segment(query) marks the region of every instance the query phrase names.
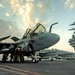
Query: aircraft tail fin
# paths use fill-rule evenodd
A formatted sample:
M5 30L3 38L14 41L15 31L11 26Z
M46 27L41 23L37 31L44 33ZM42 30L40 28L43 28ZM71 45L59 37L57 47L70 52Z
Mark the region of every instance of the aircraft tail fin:
M12 40L16 42L16 41L21 40L19 38L15 37L11 37Z

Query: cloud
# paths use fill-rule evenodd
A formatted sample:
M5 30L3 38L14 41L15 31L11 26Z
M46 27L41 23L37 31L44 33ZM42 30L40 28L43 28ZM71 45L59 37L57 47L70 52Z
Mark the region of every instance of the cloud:
M4 7L3 4L0 4L0 7L4 8L2 7Z
M2 30L2 31L6 29L7 31L8 27L8 23L4 20L1 20L0 18L0 30Z
M28 1L35 1L33 0L25 0Z
M66 0L65 2L65 6L69 8L70 9L74 9L75 5L75 1L73 0Z
M9 28L11 31L12 28L9 24Z
M7 16L10 16L10 14L8 13L4 14Z
M46 20L48 23L49 21L47 21L46 17L47 17L47 15L49 13L48 11L51 9L48 9L50 7L50 1L49 0L47 2L44 3L43 1L27 0L25 2L24 0L19 1L19 0L9 0L10 1L10 3L15 15L17 15L20 16L20 18L23 18L21 19L22 21L21 22L23 22L23 25L21 25L23 29L23 27L27 27L28 28L28 27L31 27L31 28L36 25L37 22L39 22L42 23L45 22L46 23ZM48 19L50 19L48 18ZM18 27L19 27L19 26Z
M24 1L14 0L10 0L10 3L14 12L15 15L22 16L19 18L22 18L22 21L24 25L23 26L29 27L33 24L32 17L33 12L34 8L33 6L34 4L33 5L34 0L26 0L24 5L23 2Z
M75 5L73 4L75 3L71 3L70 6L71 9L73 9Z
M12 35L10 36L17 35L15 36L21 35L18 33L20 33L18 29L16 27L15 23L11 22L10 22L3 20L0 19L0 36Z

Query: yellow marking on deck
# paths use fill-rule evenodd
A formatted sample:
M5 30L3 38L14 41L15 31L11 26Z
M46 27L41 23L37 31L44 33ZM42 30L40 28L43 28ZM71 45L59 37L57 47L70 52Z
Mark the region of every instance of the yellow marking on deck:
M4 70L15 73L24 75L33 74L38 75L42 75L38 73L25 70L12 67L3 65L0 65L0 66L4 68L0 68L0 69ZM6 69L5 70L5 68L6 68ZM14 72L14 70L15 70L15 71ZM26 74L27 73L29 74Z

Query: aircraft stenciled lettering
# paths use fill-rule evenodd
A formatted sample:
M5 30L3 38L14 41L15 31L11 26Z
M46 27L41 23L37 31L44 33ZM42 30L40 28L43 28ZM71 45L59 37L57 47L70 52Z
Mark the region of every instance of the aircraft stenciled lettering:
M40 45L44 46L44 43L38 43L35 45L40 46L42 46Z
M41 37L37 38L40 40L48 39L47 38L46 36L45 36Z

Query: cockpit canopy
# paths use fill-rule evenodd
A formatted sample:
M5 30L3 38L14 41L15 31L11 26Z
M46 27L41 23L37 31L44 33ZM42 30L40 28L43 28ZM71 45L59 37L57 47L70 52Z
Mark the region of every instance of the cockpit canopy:
M29 33L30 33L31 29L29 28L28 28L23 36L23 39L26 38Z
M33 35L33 36L37 34L42 32L46 32L46 30L44 26L42 24L38 23L37 24L33 29L30 29L28 28L23 36L23 39L27 37L28 34Z
M30 34L32 34L42 32L46 32L46 30L44 26L42 24L38 23L37 24L30 32Z

